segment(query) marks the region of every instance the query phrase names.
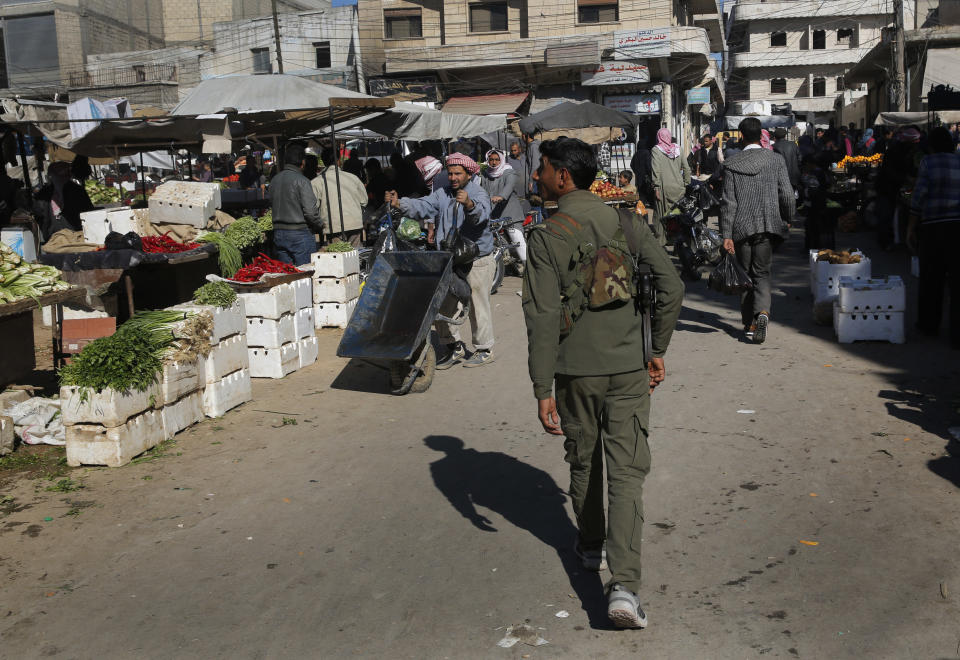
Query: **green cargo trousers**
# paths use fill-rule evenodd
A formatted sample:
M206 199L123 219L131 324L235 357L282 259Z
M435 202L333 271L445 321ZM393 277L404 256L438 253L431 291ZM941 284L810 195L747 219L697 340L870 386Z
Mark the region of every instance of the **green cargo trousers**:
M556 376L556 401L565 440L566 460L570 465L571 475L570 494L579 529L581 546L588 549L600 547L605 538L607 545L607 560L612 576L606 588L617 582L636 593L641 587L641 547L643 518L642 487L651 463L647 434L650 404L649 377L646 369L608 376ZM609 526L605 524L603 490L604 455L606 459Z

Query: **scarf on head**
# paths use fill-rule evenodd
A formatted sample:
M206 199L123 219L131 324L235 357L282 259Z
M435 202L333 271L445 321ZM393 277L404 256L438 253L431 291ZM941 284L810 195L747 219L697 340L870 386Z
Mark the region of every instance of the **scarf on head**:
M668 128L661 128L657 133L657 137L658 141L656 147L670 159L674 159L678 157L679 153L679 146L673 143L672 142L672 134Z
M478 172L479 168L478 164L473 159L466 155L458 153L454 153L446 157L446 166L457 165L464 167L468 174L474 175Z
M505 152L495 149L486 152L485 159L489 161L491 154L497 154L500 158L500 165L495 168L488 166L484 173L489 179L496 179L503 175L507 171L513 169L511 165L507 163Z
M770 134L766 129L762 129L761 140L760 145L763 149L772 150L772 146L770 140Z
M426 156L415 161L415 164L425 182L429 185L435 176L439 173L442 168L442 165L439 160L431 156Z

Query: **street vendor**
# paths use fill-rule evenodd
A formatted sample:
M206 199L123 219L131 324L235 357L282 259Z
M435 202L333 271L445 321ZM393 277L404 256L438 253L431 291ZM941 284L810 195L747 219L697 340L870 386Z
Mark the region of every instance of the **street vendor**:
M288 144L284 152L284 169L271 179L270 188L274 234L274 241L280 260L295 265L308 264L317 247L314 233L323 233L316 197L311 187L311 183L303 173L305 162L305 146L301 143L296 142Z
M368 199L366 188L360 178L342 168L339 173L339 182L333 165L335 156L333 149L328 147L320 154L324 166L310 183L318 204L318 210L322 224L328 236L335 236L342 231L345 235L345 240L355 246L359 246L362 240L363 226L363 208L367 205ZM343 225L341 230L340 219L341 202L342 203Z
M489 223L491 211L490 198L474 178L480 168L475 161L464 154L454 153L447 157L446 166L449 184L435 189L430 195L417 199L399 196L395 190L387 191L385 201L408 217L421 220L434 219L437 242L442 244L457 234L477 245L478 254L475 260L466 267L465 277L471 288L470 320L474 351L467 359L465 346L460 337L458 326L437 321L438 336L447 347L446 354L438 358L437 369L446 369L461 361L465 367L476 367L493 362L494 332L490 301L490 294L497 267L493 255L494 241ZM451 295L441 307L440 314L453 318L459 302Z

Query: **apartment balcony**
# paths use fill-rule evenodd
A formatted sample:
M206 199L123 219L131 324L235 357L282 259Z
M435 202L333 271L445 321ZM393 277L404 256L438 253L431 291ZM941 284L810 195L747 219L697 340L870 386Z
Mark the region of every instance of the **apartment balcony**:
M892 15L892 4L887 0L864 0L860 2L825 2L821 0L788 0L777 2L751 1L740 0L733 8L734 21L800 19L816 22L816 19L841 16Z
M870 52L871 48L842 48L840 49L806 50L789 51L785 50L767 50L760 52L739 52L730 54L733 69L832 65L841 64L853 65L859 62Z
M439 46L385 49L386 73L393 74L429 70L448 70L490 66L531 65L564 66L579 66L599 63L603 51L611 51L614 46L614 31L603 33L584 35L532 37L527 39L509 38L495 42L464 42ZM675 27L671 29L671 55L686 54L700 55L706 58L713 52L709 35L705 29L698 27ZM481 45L486 49L497 49L495 62L488 62L478 56L478 49ZM556 61L550 61L555 52L557 56Z
M145 64L122 67L74 72L69 73L69 88L80 88L84 89L122 87L144 84L167 83L176 83L178 79L176 65L166 64Z

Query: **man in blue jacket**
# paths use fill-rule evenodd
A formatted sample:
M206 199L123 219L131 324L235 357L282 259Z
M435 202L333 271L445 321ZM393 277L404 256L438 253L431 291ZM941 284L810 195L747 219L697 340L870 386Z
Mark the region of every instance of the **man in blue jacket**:
M447 157L446 164L449 181L446 186L436 188L430 195L417 199L398 196L396 191L387 191L385 201L408 217L435 223L436 242L441 243L458 228L461 236L476 243L479 255L470 266L465 278L471 289L470 319L474 351L466 360L466 349L460 335L458 326L442 322L437 322L439 338L447 345L448 352L438 360L437 369L447 369L463 359L465 368L480 366L494 361L493 349L494 337L490 298L490 293L496 272L493 235L489 224L491 205L488 195L474 179L479 167L475 161L466 155L455 153ZM458 302L451 295L441 308L440 313L453 318Z

